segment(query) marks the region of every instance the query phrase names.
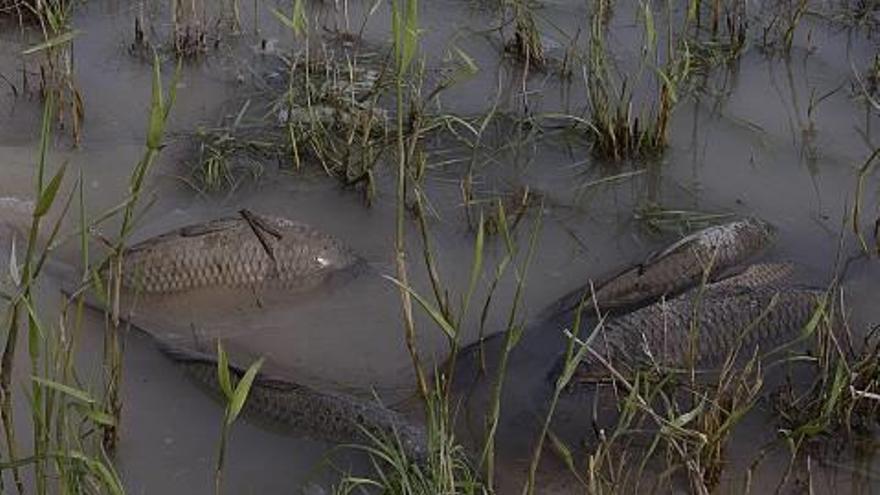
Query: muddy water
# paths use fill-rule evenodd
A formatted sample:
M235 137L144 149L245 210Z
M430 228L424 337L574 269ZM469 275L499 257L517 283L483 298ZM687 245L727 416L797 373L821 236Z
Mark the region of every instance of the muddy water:
M838 253L842 222L852 204L856 170L877 143L876 116L852 96L851 67L865 68L875 50L874 42L810 19L798 30L791 59L768 58L755 48L746 53L734 74L712 78L712 90L682 100L673 117L670 148L661 161L642 167L610 167L593 161L585 142L548 127L538 136L502 123L490 125L485 151L478 154L474 189L484 198L526 187L544 196L539 248L530 268L522 320L526 321L559 296L587 281L641 258L676 235L652 233L634 218L639 208L652 202L668 209L760 216L779 228L779 240L767 257L801 263L813 284L826 283ZM194 156L183 135L200 125L211 125L240 107L256 71L268 62L250 48L267 38L284 50L293 39L261 6L253 34L254 19L246 12L243 37L225 41L201 63L184 65L167 146L148 187L152 206L142 218L134 240L246 208L305 221L343 240L370 262L369 272L346 284L330 284L314 295L256 301L252 294L226 292L185 300L144 301L137 310L140 327L203 347L220 335L239 363L265 356L267 371L292 380L367 396L375 391L391 403L406 398L413 389L410 363L401 335L398 294L382 274L392 274L394 179L390 166L381 168L377 178L379 195L371 208L314 167L292 172L267 162L261 176L226 194L202 194L187 184ZM85 179L89 212L95 215L124 199L129 175L141 153L149 99L150 67L127 53L136 4L97 1L76 8L75 64L78 83L87 108L82 148L70 151L68 141L60 136L50 159L54 167L67 160ZM202 493L210 490L213 458L222 411L153 350L148 338L132 332L126 352L124 425L118 463L130 493ZM490 8L446 0L423 4L424 46L429 68L439 66L451 45L462 48L477 62L480 72L440 95L441 110L470 116L485 113L494 101L503 112L522 112L522 80L516 65L500 59L499 37L482 31L498 22ZM309 480L331 446L274 432L243 422L234 428L227 485L231 493L286 493ZM429 147L428 195L438 215L431 225L437 261L446 284L464 291L472 252L473 233L467 228L459 184L466 168L467 151L443 140ZM517 470L547 386L543 379L562 343L561 325L533 322L512 364L502 432L504 462ZM0 90L0 196L29 196L40 116L37 98L15 95ZM528 108L536 114L582 111L585 93L577 71L570 82L539 73L528 78ZM850 275L847 294L857 328L866 328L880 319L870 295L880 289L878 265L873 261L859 263ZM587 23L588 10L578 1L547 2L538 19L551 44L566 45ZM754 455L754 445L773 439L769 410L762 410L741 427L731 447L730 487L734 490ZM622 60L641 35L634 10L620 5L612 18L609 37L619 46ZM17 53L26 46L17 30L4 26L0 34L0 73L18 84ZM430 361L443 361L446 349L442 334L420 315L420 348ZM503 327L514 287L506 279L496 296L485 328L495 332ZM365 39L380 47L388 41L388 5L382 5L366 24ZM364 8L351 6L347 17L325 6L318 17L331 27L360 26ZM99 359L101 319L97 316L89 323L84 367ZM772 487L785 465L784 453L760 469L757 486ZM823 488L852 486L851 470L822 469ZM418 256L419 238L411 235L414 286L430 290ZM866 182L865 217L878 215L877 176ZM562 427L584 436L577 405L564 410ZM168 28L161 8L150 7L157 37ZM492 268L504 251L496 239L490 241L487 263ZM476 424L486 385L478 381L472 406ZM57 258L73 265L75 249L62 247ZM534 208L517 231L524 246ZM856 252L851 234L844 233L843 255ZM477 338L477 323L466 326L466 341ZM810 101L838 89L811 109ZM625 176L609 183L602 179L618 173Z

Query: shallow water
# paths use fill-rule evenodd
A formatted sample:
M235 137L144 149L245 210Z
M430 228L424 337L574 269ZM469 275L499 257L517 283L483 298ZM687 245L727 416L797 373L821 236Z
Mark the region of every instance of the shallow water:
M865 68L876 50L875 41L811 18L798 30L790 59L770 58L752 46L731 75L711 79L716 91L682 99L672 119L669 148L661 160L643 167L610 167L592 159L586 142L549 127L519 143L520 129L504 123L493 124L477 159L475 189L484 198L528 187L545 198L538 248L530 268L521 319L527 321L549 303L588 280L635 262L676 237L676 232L652 233L634 218L639 207L652 203L671 209L758 216L777 226L780 238L766 257L800 263L812 284L827 283L837 257L857 253L854 238L844 223L852 206L857 170L876 145L877 114L852 96L850 67ZM197 345L219 335L240 364L264 355L267 371L290 380L369 396L374 390L390 403L407 398L413 390L411 365L402 337L398 292L381 274L393 275L394 179L392 167L379 167L375 204L366 209L358 192L343 189L315 165L296 172L267 161L262 175L227 194L202 194L187 184L195 155L184 134L236 111L253 88L253 73L271 62L250 48L266 38L288 48L293 39L261 3L256 35L251 14L245 11L244 35L226 40L202 62L184 65L168 141L149 183L148 199L154 202L139 223L134 241L183 225L249 209L304 221L343 240L370 263L370 271L347 283L333 284L312 295L276 301L255 313L253 300L234 291L183 300L148 301L139 310L141 327L159 335L193 336ZM54 167L66 161L85 178L88 210L94 215L119 203L125 197L129 174L141 155L149 102L151 67L127 53L137 3L96 1L75 8L75 69L87 111L81 148L72 150L66 137L58 137L50 161ZM130 493L205 493L211 488L214 453L222 411L152 348L148 338L132 332L126 346L124 425L117 461ZM495 100L505 113L521 113L521 76L515 64L499 59L500 39L482 31L499 21L490 8L460 1L425 2L421 15L430 81L453 43L474 58L481 71L441 95L441 110L472 116L487 112ZM286 493L306 481L331 446L261 429L242 421L233 429L228 480L229 493ZM470 152L445 140L430 143L427 192L438 218L431 222L433 246L444 282L463 293L468 280L474 236L467 226L460 189ZM547 392L544 377L563 342L559 327L534 322L513 361L502 430L503 457L515 466L528 447L537 397ZM38 139L40 105L35 96L17 96L0 85L0 196L30 197ZM535 115L583 111L585 94L578 70L570 82L539 73L528 78L529 108ZM880 270L876 260L858 262L845 281L855 329L864 329L880 322L880 311L870 296L880 289ZM579 29L588 30L588 9L576 1L557 1L539 10L539 24L549 37L563 46ZM742 426L730 448L732 488L737 486L757 444L773 438L769 410L762 410ZM0 26L0 73L17 82L18 52L27 45L16 28ZM624 47L641 37L634 7L620 4L612 18L609 38ZM420 348L430 361L442 362L446 352L444 335L419 313ZM503 329L514 287L508 276L495 296L486 326L488 333ZM390 30L387 4L368 20L365 37L369 43L384 47ZM412 221L409 240L414 284L424 294L430 290L420 257L420 240ZM846 469L822 468L817 491L849 488L853 482ZM84 367L99 359L101 319L96 316L89 322ZM784 452L762 466L756 486L771 488L786 462ZM865 183L864 219L878 217L876 173ZM495 236L488 243L487 267L494 268L504 249ZM322 22L345 27L344 16L328 5L322 9ZM517 232L524 246L537 207L524 217ZM464 341L473 342L479 333L474 307ZM157 32L167 29L161 8L151 6ZM75 264L75 249L62 247L57 259ZM364 8L351 5L350 25L359 25ZM481 302L492 273L487 268L477 300ZM810 110L810 101L838 89ZM603 178L624 173L620 179L604 183Z

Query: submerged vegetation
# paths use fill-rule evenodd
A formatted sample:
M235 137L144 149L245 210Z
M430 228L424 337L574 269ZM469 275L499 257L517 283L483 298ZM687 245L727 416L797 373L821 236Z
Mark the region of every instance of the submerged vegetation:
M4 16L11 16L23 28L27 26L37 33L32 39L39 40L21 53L22 61L21 92L7 79L16 95L24 95L34 90L43 102L53 102L53 117L60 127L67 129L73 139L74 145L78 145L81 139L85 108L81 94L76 82L73 53L73 42L78 33L71 25L73 2L62 0L39 1L35 2L13 0L0 3L0 23L5 23Z
M703 495L726 487L751 493L763 460L777 449L788 455L788 470L778 475L779 489L789 486L820 449L874 454L880 422L880 340L876 330L851 329L845 289L832 282L798 340L809 352L786 345L766 355L731 350L715 373L702 373L692 361L681 370L658 366L626 372L595 350L610 319L585 294L570 321L541 322L560 340L563 359L523 435L528 441L525 470L510 469L501 438L514 359L531 332L526 300L552 195L526 185L504 193L475 191L474 180L485 164L564 134L601 164L661 165L677 108L716 90L710 83L720 70L732 72L754 43L767 55L790 57L811 6L807 0L771 2L759 23L744 0L638 3L634 43L614 38L617 2L594 1L582 27L589 33L586 48L571 44L583 76L582 91L569 113L538 112L532 78L551 65L532 0L501 1L503 31L512 33L503 49L525 65L510 84L516 104L494 102L474 116L448 110L442 99L482 68L460 47L450 47L457 69L437 77L421 43L426 32L419 0L390 1L390 47L370 45L355 32L324 33L304 0L270 11L289 32L294 48L268 53L266 38L248 86L218 123L186 134L191 153L183 179L199 192L228 192L276 167L287 181L313 171L359 191L370 206L386 191L393 197L393 276L385 275L399 296L402 340L410 356L429 445L425 458L413 458L398 438L364 431L371 442L351 446L369 460L367 472L343 472L334 493L491 494L514 484L523 495L541 493L546 478L563 479L572 492L606 494L683 489ZM29 229L13 239L3 292L5 339L0 367L0 406L4 443L0 460L0 491L23 493L125 493L112 456L120 441L126 308L120 297L127 243L146 208L146 188L162 148L181 73L163 85L159 52L178 60L203 58L226 37L244 31L240 1L170 3L168 36L156 42L142 9L135 13L132 52L154 61L144 154L133 169L123 202L95 219L86 216L87 189L80 175L67 190L65 164L56 169L49 161L54 123L61 123L79 143L86 108L74 78L72 3L0 0L0 15L14 15L40 36L22 55L38 64L43 116ZM444 269L435 226L445 220L433 207L437 170L455 174L473 244L469 270L458 288ZM55 318L37 290L55 248L62 240L62 219L75 217L82 268L77 291L64 297L60 318ZM228 357L217 342L217 377L225 402L213 478L216 493L221 494L232 426L264 361L258 361L237 381L230 376ZM652 198L627 215L652 234L685 234L730 217L716 207L666 208ZM87 293L95 293L106 315L100 381L90 384L77 369L78 345ZM880 220L864 219L867 184L876 172L876 150L856 172L856 188L848 222L863 254L880 254ZM749 466L733 468L727 452L747 418L769 412L778 418ZM456 380L468 364L488 386L478 425L468 438L459 418L467 405ZM596 384L592 409L578 402L571 383L581 362L596 358L610 377ZM19 432L14 416L16 362L25 362L30 429ZM558 431L560 411L573 408L592 433L573 438ZM420 344L438 330L449 354L442 364L433 365ZM879 69L876 56L861 88L869 103L874 101ZM700 303L695 303L690 337L697 350ZM503 312L503 328L487 329L492 311ZM119 230L109 240L97 229L110 220ZM713 260L707 261L696 301L706 289ZM497 332L498 350L490 357L488 333ZM566 123L560 132L546 124L545 115ZM384 6L376 3L365 11L364 24ZM420 288L414 273L425 273L427 289ZM852 11L860 23L872 14ZM874 226L872 247L864 226ZM26 340L27 357L15 359ZM473 347L467 337L480 332Z
M197 188L212 191L234 188L240 181L243 172L259 175L262 164L271 159L281 168L295 172L310 164L317 164L328 176L336 178L343 186L361 186L368 201L373 198L375 187L374 168L391 145L387 113L377 103L383 91L384 67L376 54L358 52L345 47L328 44L313 52L307 49L287 60L280 59L267 67L258 75L267 95L256 100L244 100L234 114L219 126L200 130L195 137L198 148L197 160L193 168Z

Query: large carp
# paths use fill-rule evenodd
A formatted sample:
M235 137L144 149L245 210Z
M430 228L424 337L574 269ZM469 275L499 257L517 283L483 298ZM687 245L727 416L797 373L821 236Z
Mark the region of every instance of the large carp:
M611 277L595 287L595 302L601 311L614 311L635 308L655 300L665 295L675 295L697 284L706 276L711 280L764 249L774 237L774 229L764 221L752 217L716 226L710 227L687 236L656 254L649 256L646 260ZM544 318L552 317L572 310L577 307L586 292L587 298L586 310L593 310L594 304L589 296L590 288L588 283L564 296L542 313Z
M371 435L391 441L398 441L410 458L419 461L424 460L427 453L427 437L423 428L411 422L404 416L380 404L378 400L370 401L356 399L343 394L322 392L295 383L258 374L251 387L244 409L246 413L275 424L291 428L314 438L334 442L358 442L369 445ZM162 352L185 370L188 375L215 395L220 394L216 359L209 355L181 348L157 340L158 346ZM235 382L244 374L241 368L230 365Z
M359 263L359 259L338 240L307 225L284 218L256 214L243 209L238 216L218 219L204 223L183 227L136 244L124 252L123 283L127 288L147 294L160 294L184 291L205 287L238 287L247 286L302 290L314 287L335 272L352 267Z
M662 301L609 321L589 343L595 354L588 352L573 382L594 381L610 377L609 365L623 374L636 369L660 369L709 371L720 368L730 356L739 362L752 357L755 352L766 353L796 339L812 317L824 293L813 289L765 286L753 287L731 283L722 283L715 287L692 291L669 301Z

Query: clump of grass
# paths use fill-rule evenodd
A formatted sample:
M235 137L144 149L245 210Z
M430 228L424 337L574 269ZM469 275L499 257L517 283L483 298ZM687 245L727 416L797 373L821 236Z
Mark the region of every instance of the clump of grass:
M848 29L859 28L864 29L870 35L876 33L880 23L876 15L877 7L876 2L869 0L843 0L828 6L831 10L824 16L828 19Z
M775 2L771 2L764 7L766 11L761 17L766 20L762 27L762 31L760 47L767 53L777 53L787 56L791 51L794 41L794 35L809 7L809 0L779 0Z
M509 222L510 231L515 231L527 214L543 204L544 198L542 193L534 190L528 186L519 186L508 192L495 195L488 195L484 198L476 197L471 190L465 197L464 207L466 211L466 216L469 222L473 216L472 210L485 211L488 206L488 211L484 219L484 227L487 235L501 235L503 227L502 222ZM501 201L501 207L494 207L497 201ZM506 217L502 220L502 215ZM471 222L471 227L475 227Z
M583 479L591 493L636 493L648 487L673 489L685 482L692 493L710 493L718 487L725 467L725 448L735 427L757 404L764 389L765 368L756 352L741 366L733 367L740 349L733 349L712 381L696 380L694 368L672 371L658 368L621 372L589 347L591 338L581 343L576 331L569 336L581 347L575 352L569 349L557 386L565 386L579 360L588 353L604 365L610 374L619 416L611 429L597 428L597 443L589 450L585 466L577 466L569 447L556 445L576 474ZM815 371L815 380L805 389L796 390L789 385L774 393L772 403L782 423L781 438L789 447L793 464L811 446L831 443L858 445L853 439L869 440L880 423L880 342L875 331L868 335L860 353L849 352L846 334L842 332L840 315L832 311L834 291L829 291L796 341L771 351L767 356L780 359L773 366L790 361L808 362ZM813 342L814 354L791 354L795 343ZM750 475L766 454L766 448L757 455L743 482L746 490L751 490ZM791 467L780 475L780 487L785 485L792 471Z
M79 230L84 287L99 281L96 270L89 266L88 239L89 223L86 217L82 177L77 181L66 200L59 200L66 169L63 165L50 179L47 175L47 158L55 105L50 94L45 102L38 163L36 169L36 200L23 257L18 257L14 238L9 271L14 284L11 293L4 292L7 332L0 368L0 407L7 453L0 470L10 470L18 493L25 493L21 468L33 466L32 479L35 493L123 493L123 488L106 454L116 444L121 406L119 390L121 379L121 346L119 340L119 277L100 285L108 288L106 295L110 305L104 357L107 376L101 394L94 394L81 384L74 367L83 309L83 290L66 298L57 326L44 325L45 311L35 289L60 230L61 224L78 190L80 221ZM138 198L151 164L161 145L162 133L172 99L163 98L157 60L155 69L153 103L145 156L133 173L131 195L118 210L123 215L121 239L117 247L117 254L131 229ZM30 365L29 401L33 430L32 455L20 457L12 414L12 376L21 330L26 330ZM112 267L111 272L120 276L121 253L99 265ZM0 490L6 490L0 475ZM55 221L47 220L52 210Z
M373 198L375 189L374 169L390 144L386 112L377 104L382 92L381 81L385 68L369 68L370 57L335 60L332 56L325 59L311 59L296 61L289 66L289 83L286 91L277 98L273 107L281 128L286 134L290 151L290 163L294 169L300 168L306 159L318 162L327 174L338 179L346 186L363 184L367 202Z
M454 415L447 397L443 394L440 382L436 382L426 403L428 442L428 451L425 459L415 459L408 457L398 438L393 435L379 436L366 432L372 442L353 447L364 452L371 458L372 471L365 475L345 475L332 492L337 495L345 495L378 489L382 493L416 495L441 494L486 495L493 493L480 479L465 450L457 441L453 431Z
M194 188L208 192L235 189L245 174L257 179L263 172L263 162L268 159L275 159L281 161L286 158L285 147L270 135L266 135L261 128L247 127L242 126L242 121L250 105L249 99L234 117L231 123L211 128L199 128L193 138L196 143L197 155L192 174L196 182Z
M172 0L171 5L172 23L171 46L174 54L180 57L189 58L194 58L206 52L208 48L207 32L208 26L208 21L203 0L193 0L189 1L179 0ZM135 38L138 39L138 33L136 29Z
M370 60L366 58L359 61L343 63L326 61L312 62L312 67L298 71L296 65L290 67L291 83L285 93L277 100L274 108L287 135L292 154L291 161L294 168L301 168L303 159L311 159L319 163L327 174L337 178L345 185L364 184L368 200L372 198L374 189L373 169L379 162L390 142L386 112L377 105L381 92L380 82L384 68L370 69L360 65ZM295 77L303 77L302 83L295 81Z
M197 60L219 47L225 36L237 36L241 31L240 0L223 0L219 2L206 2L202 0L171 0L170 2L153 5L139 1L132 21L133 31L131 41L128 47L130 55L151 63L153 53L157 52L175 59ZM152 7L161 12L161 17L168 19L161 23L153 22L153 15L148 18L145 14L145 10Z
M646 369L621 371L595 351L592 343L601 330L604 320L600 319L596 327L586 340L579 338L580 314L587 299L586 293L575 318L574 331L566 332L570 340L544 430L545 435L559 395L570 381L581 361L589 354L606 367L619 416L609 431L596 425L597 441L587 454L585 464L578 467L570 448L556 438L554 444L576 476L584 483L590 493L638 493L650 485L655 489L673 489L685 482L692 493L709 493L718 487L725 464L725 450L734 428L756 404L764 382L764 373L757 352L738 367L740 349L732 349L716 375L709 381L696 379L697 374L692 364L680 370L670 370L656 366ZM697 349L698 329L692 328L693 349ZM593 410L593 423L597 421L598 404ZM597 388L597 404L600 396Z
M778 411L782 427L781 431L790 448L793 462L800 451L806 446L828 444L840 446L851 441L858 445L860 439L870 439L880 425L880 335L877 328L867 333L858 351L852 350L849 345L851 338L844 320L843 297L833 299L835 292L829 292L828 302L821 306L814 317L812 325L816 351L809 361L815 372L815 378L804 391L788 385L773 396L774 409Z
M508 0L506 3L512 14L514 29L512 39L505 45L505 50L524 63L527 69L532 68L539 71L545 68L546 61L540 33L535 22L532 3L528 0Z
M260 95L246 99L235 113L225 118L223 124L196 132L195 138L198 154L193 170L196 189L214 191L233 188L240 183L244 173L259 176L266 161L275 161L282 169L297 171L316 163L327 175L335 178L346 187L361 187L368 204L376 194L374 169L391 146L386 112L379 106L378 101L383 91L385 67L377 54L352 51L344 48L340 51L324 46L322 52L315 54L308 48L302 52L293 54L280 66L274 65L260 81ZM293 20L277 13L286 19L285 23L294 24Z
M689 47L692 53L692 69L696 75L706 78L710 75L713 69L720 66L733 67L745 51L749 32L749 21L747 3L743 0L733 0L729 1L715 0L705 3L700 0L692 0L689 7L687 23L691 27L688 36Z
M73 3L66 0L46 0L32 5L25 3L34 20L33 24L41 31L43 41L25 50L23 56L28 57L33 56L38 58L39 70L39 93L42 101L52 101L57 106L54 110L58 125L63 128L68 128L75 145L79 145L85 111L83 100L75 80L73 52L73 41L78 33L71 26L70 21Z
M16 492L26 493L21 469L33 468L27 477L31 480L34 493L41 494L61 492L72 493L95 492L122 494L121 483L103 449L97 431L115 421L105 414L100 401L80 383L73 367L81 319L67 317L72 301L67 299L57 325L46 325L48 309L36 292L53 244L57 240L62 220L66 215L78 189L81 221L84 217L82 178L78 180L65 200L60 193L66 169L63 165L49 178L47 157L53 120L54 103L50 97L45 100L38 160L35 170L35 202L29 227L25 235L23 257L16 246L20 239L3 239L12 243L8 269L12 288L2 293L6 337L0 364L0 409L6 446L4 459L0 466L0 491L12 493L13 488L5 486L5 472L11 471ZM20 455L14 424L12 380L17 353L21 351L18 333L26 330L29 364L27 388L33 435L31 454L25 457Z
M691 57L687 42L674 40L671 27L666 41L665 60L661 63L652 9L648 4L644 4L643 12L644 32L640 68L633 76L616 73L611 64L613 53L608 49L605 39L604 9L608 9L607 2L601 0L592 14L587 71L584 75L588 93L588 120L584 122L592 133L594 155L601 159L615 162L630 159L654 158L662 154L667 145L669 121L682 87L686 82L691 70L690 61ZM645 71L653 75L649 85L649 102L643 103L639 100L636 93L642 84Z

